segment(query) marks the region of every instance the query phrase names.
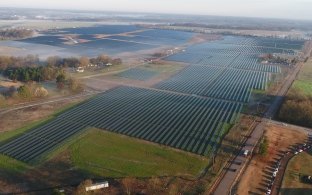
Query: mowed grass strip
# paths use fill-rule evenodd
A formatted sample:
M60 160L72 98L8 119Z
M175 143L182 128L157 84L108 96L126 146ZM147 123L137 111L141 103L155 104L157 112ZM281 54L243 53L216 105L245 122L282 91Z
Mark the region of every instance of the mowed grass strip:
M304 65L300 71L300 72L296 81L293 83L292 88L298 89L304 93L304 94L308 95L312 95L312 59L309 59Z
M89 133L74 143L69 148L71 157L75 166L82 170L95 175L106 177L123 177L128 176L139 177L162 176L188 176L193 177L198 175L208 164L208 159L203 157L190 154L172 149L125 136L101 130L91 129Z
M300 90L301 91L305 94L308 95L312 95L312 80L311 82L309 81L305 81L297 80L293 83L293 87ZM312 73L311 74L312 76Z
M15 173L19 174L29 169L31 167L25 163L22 162L14 159L7 156L3 155L0 154L0 175L5 173L2 172L11 173L9 174ZM0 179L1 181L1 176Z
M281 194L286 195L308 195L312 194L312 185L310 184L306 184L301 182L299 178L303 175L312 175L312 165L311 167L312 159L312 153L311 149L308 153L306 152L301 153L291 159L288 164L283 180L283 182L281 190Z

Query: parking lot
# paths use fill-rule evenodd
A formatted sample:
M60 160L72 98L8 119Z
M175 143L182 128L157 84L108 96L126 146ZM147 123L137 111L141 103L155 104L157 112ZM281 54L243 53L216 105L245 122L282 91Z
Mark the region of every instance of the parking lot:
M268 148L267 155L263 156L259 155L254 155L233 191L238 194L276 194L277 192L276 188L280 188L284 171L287 163L289 159L293 156L295 152L299 152L298 149L300 145L306 142L308 134L302 132L304 131L290 129L288 126L283 126L272 124L270 124L265 127L265 136L267 137L269 144Z

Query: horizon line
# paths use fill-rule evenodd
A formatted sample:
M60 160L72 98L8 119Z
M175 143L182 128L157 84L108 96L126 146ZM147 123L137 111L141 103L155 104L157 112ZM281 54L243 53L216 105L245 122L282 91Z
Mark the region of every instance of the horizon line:
M89 12L93 11L94 12L102 12L121 13L141 14L146 14L171 15L191 16L195 16L220 17L239 18L258 19L267 19L267 20L271 19L280 20L284 20L299 21L312 22L312 19L296 18L272 17L268 17L252 16L248 16L238 15L240 16L233 15L229 15L205 14L197 13L199 14L185 13L178 13L158 12L153 12L145 11L147 12L137 11L128 11L120 10L122 11L110 10L88 9L84 9L78 8L77 9L73 8L49 8L29 7L22 7L0 6L0 9L6 8L13 9L28 9L41 10L62 11L72 11Z

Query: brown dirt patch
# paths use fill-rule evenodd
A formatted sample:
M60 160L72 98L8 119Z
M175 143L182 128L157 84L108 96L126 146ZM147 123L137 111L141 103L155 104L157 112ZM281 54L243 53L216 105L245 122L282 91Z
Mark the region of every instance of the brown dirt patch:
M12 47L4 46L0 46L0 51L1 55L11 55L16 53L22 50L23 49Z
M16 88L21 86L23 84L20 82L14 82L5 80L1 80L0 78L0 86L8 88L12 86L16 87Z
M49 116L58 110L64 108L64 106L68 105L72 103L78 102L83 100L83 98L77 98L79 99L70 100L66 100L62 102L58 102L46 105L43 105L31 107L19 110L13 111L0 115L0 132L15 130L16 129L25 126L25 124L41 120Z
M237 194L263 194L262 188L264 189L263 183L266 179L267 175L265 172L268 166L270 168L270 162L274 161L274 159L279 158L279 151L287 151L289 147L297 143L301 143L305 140L307 135L303 132L298 130L291 129L284 126L281 126L270 124L266 126L265 136L267 136L269 142L268 153L265 158L258 155L254 156L249 165L242 176L240 181L238 185L238 189Z

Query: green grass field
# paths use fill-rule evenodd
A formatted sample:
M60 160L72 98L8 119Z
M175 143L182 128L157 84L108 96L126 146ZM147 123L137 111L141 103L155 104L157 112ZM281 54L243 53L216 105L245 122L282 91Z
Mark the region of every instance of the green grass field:
M308 81L297 80L293 83L292 87L298 89L303 92L307 95L312 95L312 82ZM311 76L312 78L312 73Z
M312 59L311 59L307 61L304 65L299 74L298 79L299 80L304 81L308 81L312 82Z
M181 64L168 63L168 64L166 63L164 64L147 64L143 66L141 66L141 68L149 70L158 72L163 73L167 73L165 72L172 73L173 73L183 69L185 66Z
M28 165L24 163L11 158L0 154L0 176L2 171L13 173L20 173L28 169L29 167Z
M299 179L300 175L312 175L312 153L310 150L310 153L302 152L304 153L299 154L290 160L290 161L287 167L284 177L281 192L281 194L286 195L308 195L312 194L312 186L311 184L307 184L301 183Z
M193 177L198 175L208 164L208 160L202 157L178 151L154 144L149 143L136 139L101 130L91 129L89 133L74 143L69 148L71 157L75 166L82 170L95 175L106 177L117 177L132 176L139 177L162 176L189 176Z
M307 95L312 95L312 61L310 58L304 65L302 69L301 69L296 81L293 83L292 88L298 89L303 92Z

